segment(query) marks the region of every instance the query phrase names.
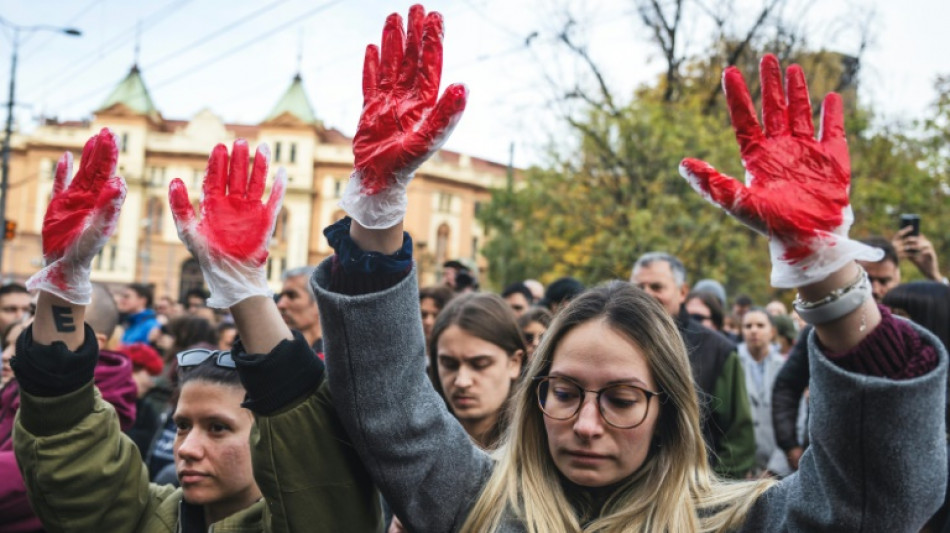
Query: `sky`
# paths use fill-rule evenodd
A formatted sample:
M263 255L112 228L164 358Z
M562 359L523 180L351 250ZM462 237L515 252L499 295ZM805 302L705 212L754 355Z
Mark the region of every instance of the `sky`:
M374 0L117 0L0 0L0 17L19 26L46 25L78 28L83 34L79 38L49 31L21 32L16 80L16 124L28 131L40 116L76 120L89 117L137 61L155 104L166 119L188 119L206 107L227 122L258 123L267 115L299 70L317 117L326 125L353 136L360 112L362 58L366 44L378 41L386 15L396 10L405 16L411 3ZM556 42L555 34L565 19L565 5L577 22L577 36L586 43L616 94L630 94L637 85L654 80L663 69L663 60L638 19L632 0L439 0L424 5L444 14L446 35L442 86L463 81L471 90L467 110L446 148L507 164L511 151L516 167L543 163L546 146L564 138L567 132L553 111L554 86L568 86L582 70ZM799 11L788 13L810 30L810 45L853 54L857 46L857 29L870 15L872 39L864 55L858 97L881 111L881 120L922 118L934 98L933 81L938 74L950 74L950 2L943 0L791 0ZM0 25L0 87L6 100L12 50L12 30ZM739 24L765 0L738 0L734 17ZM699 23L689 26L685 48L704 41L708 29Z

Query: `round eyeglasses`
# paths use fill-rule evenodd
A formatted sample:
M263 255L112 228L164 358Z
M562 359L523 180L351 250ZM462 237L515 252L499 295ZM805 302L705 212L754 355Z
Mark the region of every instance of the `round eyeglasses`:
M545 416L557 420L567 420L573 418L579 412L587 393L595 393L599 412L608 425L621 429L630 429L638 426L646 420L649 411L650 399L655 396L661 396L662 392L655 392L632 385L622 384L613 385L597 390L586 390L573 381L562 377L544 376L535 378L537 385L536 390L540 409Z
M236 365L232 356L231 351L211 350L203 348L194 348L178 352L177 356L178 366L182 368L197 366L201 364L209 358L214 357L216 366L226 368L235 369Z

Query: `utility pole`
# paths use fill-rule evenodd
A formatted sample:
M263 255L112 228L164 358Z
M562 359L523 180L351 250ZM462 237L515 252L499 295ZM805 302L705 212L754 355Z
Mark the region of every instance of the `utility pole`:
M0 177L0 222L5 222L6 216L7 193L9 185L9 166L15 97L15 86L20 32L29 33L37 31L52 31L74 36L80 36L81 32L77 29L45 25L23 26L15 25L0 16L0 24L7 26L13 30L13 35L11 65L5 134L2 150L2 177ZM0 271L3 271L3 256L5 243L0 240Z

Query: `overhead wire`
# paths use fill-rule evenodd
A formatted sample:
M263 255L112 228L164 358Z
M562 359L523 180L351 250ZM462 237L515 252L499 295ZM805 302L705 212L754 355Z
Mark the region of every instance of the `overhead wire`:
M48 37L34 46L29 48L27 53L23 54L20 59L24 61L28 60L34 56L50 42L59 37L56 35L46 35ZM94 0L64 22L62 25L67 26L71 25L82 18L85 14L104 1L105 0Z

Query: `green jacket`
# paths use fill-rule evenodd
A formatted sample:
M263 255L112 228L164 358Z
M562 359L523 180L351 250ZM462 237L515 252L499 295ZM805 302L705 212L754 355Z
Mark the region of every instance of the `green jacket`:
M121 433L117 417L111 405L104 401L91 381L79 389L61 396L40 397L21 391L21 403L14 432L15 452L34 510L48 532L84 531L156 533L173 533L178 531L179 508L182 501L181 489L149 483L146 469L135 446L130 439ZM218 532L267 532L268 513L262 501L211 525L210 530Z
M247 374L268 390L289 393L289 401L255 403L254 399L271 399L275 396L249 382L241 355L235 356L249 395L245 403L256 415L250 438L254 475L264 499L210 526L213 532L377 532L383 530L379 495L349 441L332 406L322 365L299 335L265 356L246 356L276 363L255 368ZM56 396L35 396L21 390L21 404L14 430L14 448L33 508L48 531L132 532L139 533L178 532L182 490L149 483L147 471L133 442L121 432L115 412L94 387L91 378L79 390ZM307 442L306 453L300 453L301 442ZM89 357L95 354L80 353L71 356ZM293 375L292 383L281 379Z

